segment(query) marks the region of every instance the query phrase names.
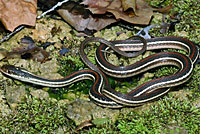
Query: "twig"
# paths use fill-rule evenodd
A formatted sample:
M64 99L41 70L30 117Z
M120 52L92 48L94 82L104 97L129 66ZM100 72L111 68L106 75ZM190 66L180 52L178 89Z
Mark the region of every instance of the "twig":
M70 0L64 0L60 2L59 2L50 9L46 11L39 16L38 15L36 19L40 19L46 15L46 14L55 10L56 8L69 1ZM24 28L26 27L23 25L19 27L12 32L6 36L5 36L0 40L0 44L5 41L7 40L16 33L20 31Z

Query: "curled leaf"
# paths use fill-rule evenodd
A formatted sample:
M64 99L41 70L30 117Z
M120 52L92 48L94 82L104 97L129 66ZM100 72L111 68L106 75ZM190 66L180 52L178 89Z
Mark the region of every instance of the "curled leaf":
M153 8L148 5L144 0L137 0L136 2L136 6L130 6L130 5L125 8L133 8L135 16L131 15L131 16L126 14L124 11L123 7L121 0L83 0L82 4L87 5L89 10L94 14L104 14L107 12L108 12L112 13L115 17L117 19L121 19L134 24L140 24L145 25L149 24L150 19L153 14ZM128 0L126 0L123 3L128 3ZM135 2L130 0L130 2L134 3ZM126 5L128 4L124 4Z
M85 127L94 126L94 125L91 120L87 120L83 122L76 128L76 131L78 131L84 128Z
M12 31L17 27L22 24L27 25L34 26L36 21L37 0L0 0L0 19L4 25L6 29Z
M125 11L129 9L129 8L133 9L134 13L136 10L136 0L121 0L123 9Z
M112 23L116 22L116 19L107 17L106 15L102 16L97 16L99 17L92 16L88 9L85 9L85 7L74 2L69 2L62 6L62 9L57 10L57 11L62 18L71 25L77 30L80 31L84 31L85 29L94 30L100 30L104 28Z

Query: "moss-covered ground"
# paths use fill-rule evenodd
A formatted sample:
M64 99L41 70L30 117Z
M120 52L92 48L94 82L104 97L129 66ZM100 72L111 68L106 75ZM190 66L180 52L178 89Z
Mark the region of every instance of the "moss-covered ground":
M196 134L200 133L200 86L200 65L196 64L193 74L190 80L184 84L175 88L172 88L172 92L157 100L152 104L148 110L144 111L133 110L126 113L121 112L116 122L108 121L102 124L84 128L80 130L76 131L77 126L75 124L72 120L66 117L65 105L60 104L50 99L41 100L30 96L26 96L23 102L19 104L17 108L9 116L4 116L0 112L0 133L31 133L77 133L100 134L120 134L118 133L127 134L150 134L161 133L165 134L185 133ZM170 22L171 18L168 16L175 14L180 14L180 22L175 25L175 31L171 31L166 33L161 34L159 30L155 28L150 31L150 34L156 37L159 36L182 36L187 38L197 44L200 44L200 4L199 0L165 0L162 2L158 0L147 1L154 7L164 7L171 4L174 5L167 17L166 22ZM74 55L72 56L68 55L65 57L56 57L61 66L59 73L63 76L69 75L70 72L86 68L80 58ZM88 89L92 83L89 81L85 81L81 83L74 84L68 87L68 90L59 90L57 93L49 91L50 95L58 99L68 98L67 93L73 93L79 96L82 94L88 94ZM120 38L116 33L121 32L125 32L125 38L133 35L138 31L130 31L130 30L120 26L113 26L95 33L95 36L102 37L109 37L114 40ZM130 87L134 87L138 85L133 82L139 81L142 82L152 79L152 77L147 77L144 81L139 78L135 78L131 79L131 82L117 82L111 78L110 79L111 85L115 86L116 90L122 89L128 91ZM153 74L153 77L160 77L172 74L178 69L171 67L161 67L163 68L156 69L149 73ZM183 98L179 98L175 93L174 95L173 90L178 91L186 91L191 92ZM83 38L79 39L78 37L72 37L71 45L79 45ZM161 23L162 19L156 19L156 14L151 23L156 24ZM90 59L94 62L94 57L89 53ZM4 87L2 83L0 87ZM90 49L94 49L92 46Z

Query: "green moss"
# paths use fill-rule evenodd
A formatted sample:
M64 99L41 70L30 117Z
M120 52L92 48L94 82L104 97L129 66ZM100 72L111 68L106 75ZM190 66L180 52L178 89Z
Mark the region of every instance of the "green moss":
M187 89L192 91L192 98L190 99L194 100L195 100L195 99L200 97L200 79L199 81L200 75L200 65L198 64L197 64L194 69L193 74L189 81L185 84L187 88Z
M161 34L159 30L161 29L155 29L151 31L152 35L157 36L182 36L187 38L196 43L199 43L200 35L200 27L199 23L200 19L200 10L197 9L200 9L200 4L199 0L176 0L170 1L172 0L166 0L162 2L158 0L155 0L151 1L147 0L152 6L160 8L161 7L165 7L171 4L173 5L172 9L170 11L168 16L167 17L166 22L169 22L173 20L173 19L169 17L172 16L175 14L179 14L180 18L180 23L177 23L175 27L176 31L174 32L168 32L164 34ZM151 21L153 22L157 19L155 18ZM161 3L163 4L160 4Z
M55 88L57 89L52 88L52 90L49 90L49 92L50 96L55 98L59 100L62 99L67 99L72 100L72 98L78 98L82 95L80 94L88 94L89 90L92 85L93 82L90 80L83 80L83 81L75 83L72 84L63 88ZM57 57L58 61L60 65L58 72L59 73L64 77L65 77L71 74L72 73L85 68L85 66L81 59L80 60L80 56L77 56L73 57L69 55L70 56ZM73 94L76 96L74 97L70 97L69 94Z
M85 66L83 62L81 60L79 56L74 57L68 56L64 56L60 58L59 57L58 61L60 65L61 68L59 69L58 74L59 72L62 76L66 76L72 73L73 72L74 72L84 67Z
M134 112L134 111L128 114L122 114L119 118L116 124L118 128L114 127L112 123L107 126L100 128L91 128L88 133L106 133L106 132L110 133L110 131L113 133L128 133L126 134L134 133L132 134L139 133L192 133L190 134L196 133L200 133L200 110L191 105L191 102L200 96L199 82L200 74L199 75L200 70L200 66L196 65L192 76L190 80L186 83L181 86L177 87L180 90L186 90L190 90L194 93L191 98L189 98L190 101L182 100L171 97L164 97L164 99L160 100L158 104L154 106L149 110L145 112L140 113ZM191 0L193 1L185 0L178 0L172 1L168 0L164 1L161 5L159 5L161 1L155 0L149 2L156 7L164 7L167 5L173 4L173 7L169 14L172 15L176 13L180 13L181 21L180 23L176 24L176 32L170 32L163 34L160 33L159 29L151 29L150 34L157 37L160 36L181 36L185 37L198 44L200 43L200 27L199 23L200 13L200 4L198 0ZM175 67L163 67L154 70L155 77L159 77L170 75L175 73L178 69ZM127 91L127 87L136 86L131 83L125 82L118 86L121 88L126 87L125 93ZM169 22L171 19L168 15L166 22ZM174 50L165 50L168 51L176 51ZM183 53L183 51L177 51Z
M80 133L86 133L90 134L101 133L109 134L121 133L125 134L145 133L155 133L168 132L168 127L173 126L178 129L170 130L171 131L185 131L192 134L195 133L200 133L200 110L191 105L191 102L176 99L172 96L166 97L162 99L155 105L150 108L150 110L139 112L133 111L127 114L121 114L118 118L115 124L110 121L101 125L87 129L80 130ZM74 132L75 128L74 123L67 118L65 112L65 107L61 105L54 101L46 100L40 100L29 96L24 103L20 104L17 108L17 113L14 113L5 117L1 115L0 129L2 133L54 133L58 131L58 129L62 129L63 132Z
M132 112L126 115L122 115L119 119L118 127L121 132L129 134L133 133L160 133L167 130L168 127L173 125L176 126L183 128L190 133L199 133L200 131L200 110L191 105L191 103L187 101L183 101L172 97L165 97L156 105L151 107L151 109L145 112L140 113L134 112Z
M79 52L78 48L77 50L77 45L80 45L82 38L74 37L73 38L74 41L65 40L65 44L69 47L70 47L70 50L75 50L76 52L73 52L71 51L64 56L55 55L56 59L57 57L58 62L60 65L58 72L59 73L64 77L65 77L71 74L72 73L82 69L85 69L86 67L86 66L81 59L77 52ZM89 80L83 80L83 81L75 83L72 84L63 88L58 88L51 90L49 90L50 96L55 98L59 100L60 99L67 99L72 100L72 98L68 95L71 94L76 95L73 98L78 98L82 95L80 94L88 94L90 88L93 82ZM89 59L93 62L95 61L94 56L91 55L94 55L95 49L94 51L95 46L94 45L90 47L92 49L88 55Z
M131 112L131 113L127 115L123 115L121 120L119 122L118 128L124 133L130 134L131 133L160 133L164 131L169 126L175 124L178 126L185 128L190 133L199 133L199 119L200 111L191 106L188 102L183 102L177 99L177 100L173 98L169 98L165 97L162 101L160 101L158 105L152 107L152 109L146 112L139 114L135 112ZM172 100L167 100L170 99Z
M112 122L108 122L108 123L101 126L90 128L88 131L84 130L80 131L89 134L102 133L111 133L116 134L114 133L127 134L146 133L150 134L171 133L178 133L176 132L183 133L187 133L191 134L200 133L200 109L198 109L191 105L191 103L186 101L183 101L179 99L175 99L175 98L171 96L169 97L165 97L161 100L155 105L150 108L150 110L144 111L139 112L133 111L127 114L121 114L118 119L116 123L114 125Z
M176 87L180 90L191 90L192 94L188 101L184 100L176 99L172 96L166 96L159 101L147 111L139 112L133 111L127 114L121 114L115 123L110 121L102 125L81 130L80 133L97 134L95 133L109 134L128 133L126 134L135 133L172 133L185 131L187 133L200 133L200 110L191 105L192 101L200 97L200 91L199 87L200 83L200 65L196 65L191 79L183 85ZM48 100L41 100L30 97L27 97L24 102L17 107L16 112L5 117L0 114L0 131L3 133L56 133L61 128L65 133L69 132L74 134L75 128L74 123L65 116L65 107L59 105L55 102ZM181 22L175 25L176 32L168 32L162 35L159 30L155 28L150 30L150 34L156 37L161 36L183 36L198 44L200 43L200 27L199 23L200 13L200 5L199 0L166 0L160 5L160 0L153 0L148 2L155 7L164 7L171 4L174 6L165 20L170 23L172 14L180 13ZM78 55L77 57L77 52L71 52L64 57L58 57L59 62L61 67L59 72L62 76L66 76L75 71L86 68ZM93 82L90 81L84 81L72 85L68 87L56 90L53 93L57 98L61 99L70 96L69 100L76 98L82 94L88 94L88 90ZM133 35L138 31L129 31L126 29L119 26L115 26L110 28L102 30L96 33L95 36L100 37L106 37L111 40L126 38ZM122 92L129 92L130 88L137 86L137 81L141 80L137 77L132 79L132 82L117 82L109 77L109 79L113 85L118 86L116 90L123 91L120 89L126 89ZM80 38L75 36L78 31L72 30L69 39L64 40L65 47L71 49L79 47L80 43L84 38ZM178 70L174 67L163 67L154 70L150 73L154 73L155 78L173 74ZM89 59L95 64L94 55L95 46L90 46L88 50ZM116 32L122 32L126 34L121 37L117 36ZM156 23L161 22L161 19L155 21L156 17L152 19L152 23ZM143 80L146 81L151 80L151 78ZM170 52L175 50L166 50Z
M58 105L58 103L50 100L42 100L34 98L30 96L26 98L26 100L17 107L16 112L15 111L11 114L5 117L0 116L1 120L0 125L0 131L3 133L51 133L55 133L58 129L62 129L66 132L71 131L69 130L73 128L73 122L68 119L65 115L65 111L62 106Z

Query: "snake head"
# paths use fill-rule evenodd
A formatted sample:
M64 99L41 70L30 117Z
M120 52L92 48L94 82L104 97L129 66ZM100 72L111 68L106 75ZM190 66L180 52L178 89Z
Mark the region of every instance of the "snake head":
M28 71L22 68L16 67L12 65L3 65L0 69L1 72L6 75L11 76L25 76L24 73L25 72L26 72Z
M3 65L0 69L1 72L5 74L13 74L18 70L12 65Z

